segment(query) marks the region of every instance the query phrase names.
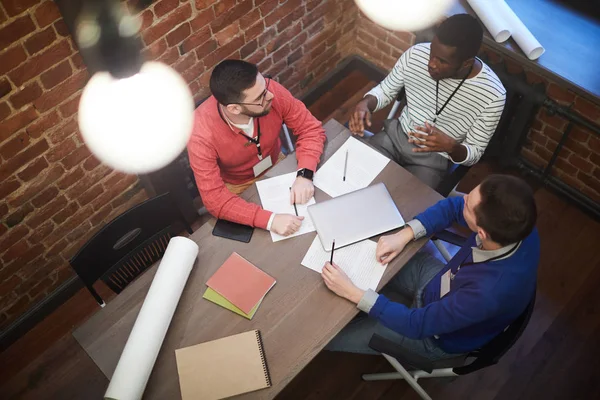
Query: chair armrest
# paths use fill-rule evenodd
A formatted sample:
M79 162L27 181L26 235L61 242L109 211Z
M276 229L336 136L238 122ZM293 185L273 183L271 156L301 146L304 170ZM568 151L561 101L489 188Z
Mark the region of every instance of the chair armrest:
M370 340L369 347L378 352L383 353L395 358L404 366L408 366L430 373L433 371L433 363L426 358L409 351L396 343L377 334L374 334Z
M452 244L456 246L461 247L467 242L467 238L453 232L447 230L443 230L433 235L431 239L434 240L440 240Z
M470 166L455 164L448 173L443 179L435 190L444 197L448 197L451 192L462 179L470 169Z

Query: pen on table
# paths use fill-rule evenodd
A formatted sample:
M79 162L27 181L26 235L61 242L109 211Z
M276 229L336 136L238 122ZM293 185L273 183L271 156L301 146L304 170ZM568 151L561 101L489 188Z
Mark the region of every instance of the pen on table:
M298 216L297 205L296 207L296 202L293 203L293 204L295 212L295 215ZM290 186L289 190L290 188L290 193L292 189Z
M344 169L343 176L343 181L347 180L346 179L347 166L348 160L348 150L346 150L345 159Z
M335 240L333 240L332 249L331 251L330 264L333 264L333 258L335 247Z

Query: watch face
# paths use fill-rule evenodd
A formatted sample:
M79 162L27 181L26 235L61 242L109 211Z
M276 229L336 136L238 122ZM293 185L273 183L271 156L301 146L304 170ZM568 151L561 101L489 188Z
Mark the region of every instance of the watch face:
M299 176L312 180L314 175L313 171L306 169L302 169L298 172L297 176Z

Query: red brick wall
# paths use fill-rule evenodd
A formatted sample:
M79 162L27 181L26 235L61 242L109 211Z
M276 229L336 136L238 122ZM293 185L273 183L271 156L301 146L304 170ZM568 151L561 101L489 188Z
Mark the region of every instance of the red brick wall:
M0 8L0 220L0 328L4 327L72 275L67 262L74 253L101 225L129 207L146 197L136 176L117 173L102 165L94 158L83 144L77 128L76 116L79 97L88 75L53 1L27 0L1 0Z
M372 62L388 72L394 66L401 54L414 44L415 40L415 35L409 32L396 32L387 30L377 25L359 12L357 17L356 30L356 40L355 53Z
M135 176L118 173L99 163L86 149L78 132L76 120L78 101L88 74L53 1L49 0L0 0L0 330L73 275L67 261L86 240L106 222L147 197ZM147 57L172 65L187 81L196 99L208 96L207 83L211 69L224 58L242 58L259 64L263 73L270 73L297 96L321 78L341 60L352 52L357 11L350 0L198 0L194 1L160 0L142 12L142 37L147 47L144 51Z
M600 202L600 138L587 129L576 126L571 132L552 170L552 174L568 185L578 190L596 202ZM545 109L540 109L528 134L527 141L521 153L527 160L540 167L545 168L558 144L568 123L563 117L549 115ZM525 73L529 83L544 83L547 96L560 104L567 106L581 114L585 118L600 125L600 103L594 103L578 95L555 81L544 78L510 59L504 58L510 73ZM496 62L502 58L490 50L486 49L487 55Z
M581 191L596 202L600 202L600 138L583 128L574 128L551 173L570 186ZM357 35L355 52L386 70L390 70L403 52L414 43L414 35L406 32L390 32L376 25L359 12L356 24ZM600 123L600 103L593 103L567 89L556 82L543 77L507 57L503 57L488 47L484 47L483 51L493 64L502 62L506 63L509 73L525 73L529 83L544 83L549 97L561 104L569 106L593 122ZM550 159L567 124L565 119L555 116L550 116L541 108L529 133L527 142L522 151L522 155L537 166L545 167Z

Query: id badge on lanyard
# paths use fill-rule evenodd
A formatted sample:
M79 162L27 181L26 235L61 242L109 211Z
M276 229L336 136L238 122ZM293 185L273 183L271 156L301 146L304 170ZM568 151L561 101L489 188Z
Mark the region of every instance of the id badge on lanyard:
M257 177L260 175L272 166L272 161L270 156L266 156L268 157L261 159L258 163L253 166L254 176Z
M240 135L244 136L248 141L245 146L248 146L252 144L256 145L257 151L258 161L253 167L254 176L257 177L263 173L273 165L272 161L270 156L263 157L260 141L261 132L260 127L260 121L257 117L256 121L257 123L257 134L256 138L252 138L248 137L237 131ZM220 106L218 104L217 109L220 116L234 132L236 132L231 123L225 118L221 112Z
M260 127L260 121L257 117L257 135L256 139L248 139L257 146L257 150L259 162L253 166L254 177L258 177L273 165L272 162L271 157L267 155L267 157L263 157L260 141L261 132Z

